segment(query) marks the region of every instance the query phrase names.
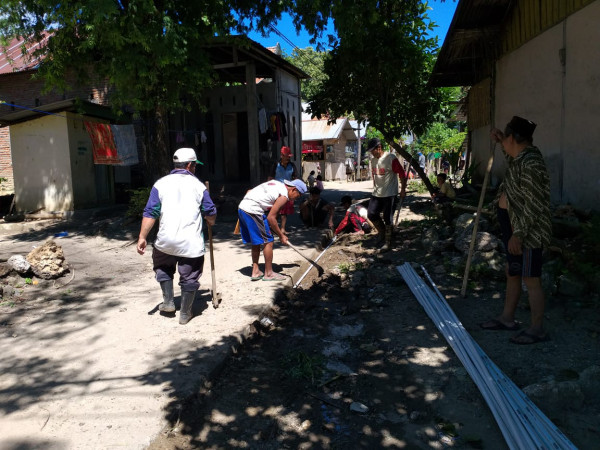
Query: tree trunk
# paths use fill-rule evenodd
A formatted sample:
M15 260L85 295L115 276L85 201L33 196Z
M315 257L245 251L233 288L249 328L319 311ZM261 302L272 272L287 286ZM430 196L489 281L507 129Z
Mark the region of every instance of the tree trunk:
M419 165L418 160L414 158L398 143L394 141L388 140L392 148L405 159L409 161L412 168L416 170L423 183L424 183L430 193L432 195L434 191L434 187L427 176L423 170Z
M142 113L144 134L144 149L142 157L145 184L151 186L155 181L169 173L172 168L172 157L170 153L169 146L166 111L162 108L157 107L154 111L147 111Z

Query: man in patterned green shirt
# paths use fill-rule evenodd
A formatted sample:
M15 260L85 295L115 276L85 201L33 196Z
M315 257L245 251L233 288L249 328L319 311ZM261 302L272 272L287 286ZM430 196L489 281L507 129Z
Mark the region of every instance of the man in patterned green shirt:
M497 318L480 324L481 328L489 330L516 330L520 327L515 320L515 312L520 298L522 281L528 289L531 313L531 323L529 328L512 337L510 341L516 344L532 344L548 340L548 336L543 327L543 317L545 305L545 298L541 283L542 263L542 250L550 241L552 229L551 223L549 178L542 154L538 148L533 146L533 134L536 124L515 115L505 128L504 134L496 128L491 131L491 139L501 143L506 154L509 165L498 193L498 218L507 255L507 278L505 302L502 314Z

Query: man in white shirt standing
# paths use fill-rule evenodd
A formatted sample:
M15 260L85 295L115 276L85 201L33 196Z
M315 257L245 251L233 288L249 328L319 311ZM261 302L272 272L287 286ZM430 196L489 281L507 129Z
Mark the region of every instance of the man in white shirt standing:
M369 140L367 151L371 152L371 167L374 187L368 208L368 218L373 223L379 234L379 243L386 241L380 250L387 251L391 249L391 242L393 222L393 215L395 208L395 201L398 194L398 178L400 178L401 184L400 198L405 197L405 192L407 181L407 177L405 172L396 156L390 152L384 152L381 141L375 137Z

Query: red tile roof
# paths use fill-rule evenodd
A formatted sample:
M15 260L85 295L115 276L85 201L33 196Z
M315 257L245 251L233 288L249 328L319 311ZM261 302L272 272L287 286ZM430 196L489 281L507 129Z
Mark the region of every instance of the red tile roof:
M39 48L40 45L45 45L49 35L45 35L42 41L34 44L25 44L25 39L14 39L4 48L0 47L0 74L12 73L35 68L39 63L39 58L32 58L31 53ZM24 43L26 49L25 56L22 51L22 50Z

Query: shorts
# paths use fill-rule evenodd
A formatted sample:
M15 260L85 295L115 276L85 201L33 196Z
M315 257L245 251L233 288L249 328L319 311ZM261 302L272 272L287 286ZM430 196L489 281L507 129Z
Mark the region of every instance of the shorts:
M505 249L508 266L508 274L511 276L517 276L537 278L541 277L543 260L542 255L542 248L533 248L533 249L522 247L522 255L513 255L508 252L508 242L512 234L512 228L507 210L502 208L497 208L498 221L501 229L502 239Z
M395 209L395 204L396 196L384 197L379 197L371 196L368 207L368 218L375 224L380 223L381 219L379 214L382 213L384 225L393 225L393 216Z
M274 238L270 230L266 214L259 215L257 214L249 214L238 208L238 216L240 224L240 231L242 238L244 244L261 245L274 241Z
M279 215L290 215L294 213L294 201L289 200L279 211Z

